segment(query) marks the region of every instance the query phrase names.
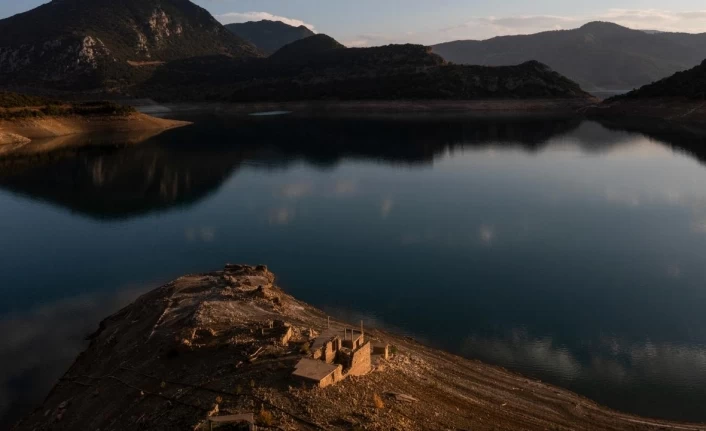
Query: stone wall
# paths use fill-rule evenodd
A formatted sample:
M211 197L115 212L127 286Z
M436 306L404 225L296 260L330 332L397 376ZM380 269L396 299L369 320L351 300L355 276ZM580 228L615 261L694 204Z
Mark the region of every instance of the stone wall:
M323 358L325 362L330 363L334 362L338 350L338 341L333 340L326 343L324 347L324 351Z
M369 342L364 344L358 349L352 352L350 362L350 368L348 372L348 375L360 376L366 374L370 371L371 367L371 343Z

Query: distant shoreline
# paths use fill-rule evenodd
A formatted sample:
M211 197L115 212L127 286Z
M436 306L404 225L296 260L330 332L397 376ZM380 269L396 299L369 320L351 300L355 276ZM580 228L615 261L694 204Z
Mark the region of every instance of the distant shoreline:
M579 115L581 111L599 102L598 99L510 99L488 100L410 100L326 101L233 103L207 102L190 103L186 102L172 103L160 103L147 99L137 101L133 106L141 112L163 117L170 114L199 113L213 113L231 115L248 115L256 113L279 111L287 111L293 114L361 114L444 113L461 114L465 113L480 114L544 114Z

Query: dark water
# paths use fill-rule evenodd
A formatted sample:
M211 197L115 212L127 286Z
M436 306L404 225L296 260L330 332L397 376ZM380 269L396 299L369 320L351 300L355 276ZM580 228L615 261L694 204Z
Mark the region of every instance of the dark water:
M703 139L656 127L604 125L568 119L454 119L450 118L324 119L264 117L245 119L210 119L199 126L167 132L137 145L50 151L27 160L0 161L0 414L5 424L38 403L84 345L82 339L103 318L140 294L180 274L218 269L228 262L268 263L286 290L338 316L404 332L437 347L494 363L571 389L617 409L654 417L706 422L706 172Z

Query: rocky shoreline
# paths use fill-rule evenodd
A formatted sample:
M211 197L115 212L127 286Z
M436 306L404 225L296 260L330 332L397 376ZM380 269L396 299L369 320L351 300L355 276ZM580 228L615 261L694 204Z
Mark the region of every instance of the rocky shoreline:
M369 328L355 332L345 323L328 318L323 312L290 296L275 285L275 276L264 266L229 265L222 271L184 276L141 297L132 304L104 320L92 336L89 348L81 354L47 397L43 405L16 425L15 430L75 430L94 429L205 430L225 424L236 430L235 422L245 421L244 429L257 425L258 429L302 430L564 430L587 429L622 430L703 430L706 426L651 420L616 412L570 392L499 368L425 347L409 338ZM344 347L348 343L354 352L368 353L366 345L389 346L386 354L360 367L349 362L339 366L346 377L322 388L295 377L303 364L326 363L330 346ZM350 342L337 340L335 333L351 334Z

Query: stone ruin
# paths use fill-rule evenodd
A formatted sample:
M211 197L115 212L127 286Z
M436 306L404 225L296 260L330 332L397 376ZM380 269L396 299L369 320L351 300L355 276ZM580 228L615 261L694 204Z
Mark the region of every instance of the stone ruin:
M308 357L301 359L296 366L292 376L296 379L308 384L322 388L336 383L350 376L361 376L367 374L372 368L372 357L374 353L384 359L388 359L389 348L386 344L374 347L370 341L366 342L362 322L360 332L347 328L343 330L327 329L317 336L310 347Z

